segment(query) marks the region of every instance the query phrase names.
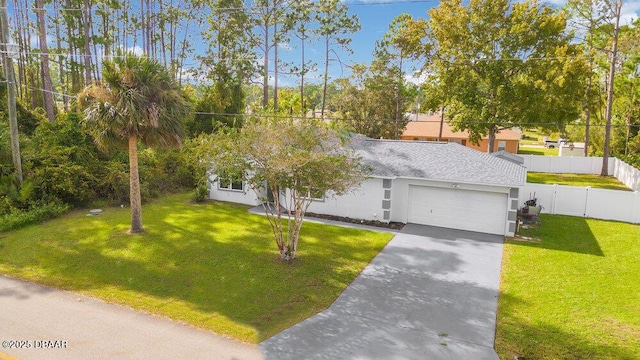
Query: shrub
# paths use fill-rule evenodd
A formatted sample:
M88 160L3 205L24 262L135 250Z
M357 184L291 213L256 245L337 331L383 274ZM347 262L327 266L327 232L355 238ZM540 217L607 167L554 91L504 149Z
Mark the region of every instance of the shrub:
M119 159L111 159L103 167L101 176L99 176L97 187L98 196L112 205L121 205L129 203L129 171L127 163L122 161Z
M59 115L55 123L44 121L39 124L23 153L25 178L33 181L35 189L32 199L49 199L73 205L85 204L97 197L95 191L97 180L96 175L101 165L97 150L90 138L85 134L80 125L77 115L73 113Z
M7 214L0 216L0 232L18 228L31 224L44 221L58 216L65 212L69 209L69 205L53 202L44 203L33 205L30 210L23 211L16 209Z
M198 202L203 202L207 200L208 198L209 192L208 188L204 185L201 185L196 187L193 197L192 196L193 201Z

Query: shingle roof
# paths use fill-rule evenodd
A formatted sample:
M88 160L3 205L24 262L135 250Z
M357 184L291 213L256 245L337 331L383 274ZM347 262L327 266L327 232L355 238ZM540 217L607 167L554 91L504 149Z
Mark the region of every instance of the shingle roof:
M430 142L421 141L377 140L360 137L354 137L352 146L365 163L373 168L372 176L390 178L402 177L409 178L421 178L435 180L485 184L516 186L523 185L526 180L526 168L507 160L454 143Z
M430 137L437 138L439 133L440 123L440 114L429 115L421 114L418 119L418 121L411 121L407 124L402 136L407 137ZM468 139L469 135L467 131L461 131L453 132L449 124L445 121L443 124L443 138L448 139ZM521 140L521 133L509 129L505 129L498 132L496 135L496 140ZM483 139L487 139L488 137L484 135Z

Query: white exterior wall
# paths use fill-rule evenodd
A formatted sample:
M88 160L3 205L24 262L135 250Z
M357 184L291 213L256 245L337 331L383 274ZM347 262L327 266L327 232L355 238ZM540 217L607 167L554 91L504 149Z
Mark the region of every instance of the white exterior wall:
M535 184L527 183L520 191L520 207L530 196L538 199L537 203L543 207L542 213L567 215L619 221L634 223L640 223L640 192L632 192L616 190L598 189L587 187L581 187L557 185Z
M367 220L377 220L383 222L389 222L383 219L383 209L382 209L384 197L383 180L378 178L368 178L354 191L341 196L332 196L328 193L322 201L314 200L307 211L314 213L338 216Z
M260 196L256 192L248 188L246 181L244 184L244 190L239 190L219 189L217 176L214 175L209 178L208 186L209 190L209 198L214 200L237 203L254 206L262 204L261 198L266 197L266 192L260 192Z

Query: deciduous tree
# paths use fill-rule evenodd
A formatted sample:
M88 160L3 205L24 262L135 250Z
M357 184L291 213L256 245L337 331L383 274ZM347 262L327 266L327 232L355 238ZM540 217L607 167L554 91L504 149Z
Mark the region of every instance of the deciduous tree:
M509 0L472 0L465 6L461 0L442 0L439 6L429 11L429 20L409 21L404 32L408 49L424 61L423 70L440 79L437 83L441 85L447 84L447 96L449 107L446 116L456 130L469 130L471 140L477 142L485 135L489 138L489 151L493 151L496 133L502 129L535 124L547 128L558 129L577 118L585 87L584 82L588 73L586 63L578 46L572 42L572 35L567 32L565 14L535 1L516 2Z
M292 119L281 120L272 118L253 119L238 131L217 135L213 141L205 141L204 145L212 149L210 158L217 176L227 181L243 180L258 194L263 202L281 258L285 260L295 259L304 216L314 197L323 196L338 196L346 193L358 186L366 174L366 170L349 146L349 140L339 132L328 127L320 120L307 119L303 121ZM268 189L273 195L271 200L265 195Z

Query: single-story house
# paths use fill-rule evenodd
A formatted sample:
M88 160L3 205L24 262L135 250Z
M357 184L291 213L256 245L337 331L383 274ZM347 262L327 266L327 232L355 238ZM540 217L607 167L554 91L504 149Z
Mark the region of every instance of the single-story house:
M419 114L416 120L409 122L401 136L401 140L409 140L438 141L441 119L440 112L433 114ZM454 142L473 149L484 152L488 152L488 137L483 137L478 145L472 143L469 139L469 133L466 131L460 131L454 132L445 120L443 124L441 141L448 142ZM522 136L520 132L509 129L505 129L497 133L493 151L505 150L514 154L518 153L519 143Z
M379 140L357 137L352 144L357 153L373 170L369 177L352 193L337 197L327 194L314 200L309 208L309 212L348 217L358 219L421 224L510 236L514 235L516 228L516 215L519 204L519 188L526 183L526 170L518 156L501 152L502 156L483 153L455 143L438 142ZM212 176L210 184L210 198L218 200L254 205L259 205L264 197L256 194L241 183L222 183Z

